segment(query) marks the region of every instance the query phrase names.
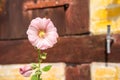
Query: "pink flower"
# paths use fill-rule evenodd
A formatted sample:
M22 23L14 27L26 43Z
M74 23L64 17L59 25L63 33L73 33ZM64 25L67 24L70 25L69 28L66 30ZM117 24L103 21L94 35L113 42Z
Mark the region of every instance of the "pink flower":
M57 41L58 36L56 27L54 25L50 19L42 18L38 18L40 17L33 19L31 22L27 31L28 38L31 44L39 49L44 50L48 48L54 47L53 46Z
M29 65L24 66L20 67L19 71L21 74L22 75L25 77L29 77L32 73L32 67Z

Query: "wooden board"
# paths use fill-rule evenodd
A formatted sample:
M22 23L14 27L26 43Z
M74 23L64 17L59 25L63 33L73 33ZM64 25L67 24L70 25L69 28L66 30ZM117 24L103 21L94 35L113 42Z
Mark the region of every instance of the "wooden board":
M87 63L95 61L102 62L100 61L105 61L105 36L71 36L67 37L61 37L58 39L58 43L54 45L54 47L44 51L48 53L47 59L43 62L63 62L76 64L77 63ZM23 63L33 62L37 62L37 53L35 49L33 47L29 42L27 39L25 40L20 40L4 41L0 41L0 64ZM111 47L111 52L108 56L108 61L113 62L120 62L120 57L119 59L120 53L120 44L119 39L120 41L120 35L113 35L113 36L115 40Z

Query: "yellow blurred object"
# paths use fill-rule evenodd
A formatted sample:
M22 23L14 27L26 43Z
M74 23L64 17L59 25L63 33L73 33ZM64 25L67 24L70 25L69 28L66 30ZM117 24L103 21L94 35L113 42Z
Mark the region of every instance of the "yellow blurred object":
M97 63L95 62L91 64L91 80L120 80L120 65L119 67L120 64L116 63L108 63L108 66L105 65L105 63L99 63L101 62Z
M106 34L107 30L107 25L111 25L111 32L114 33L120 33L120 0L90 0L90 32L95 35L102 34Z
M105 8L96 10L96 12L94 9L94 13L90 16L92 16L91 19L94 20L104 20L102 19L107 20L111 20L120 16L120 5L119 7L111 8Z
M116 74L116 69L111 67L104 67L96 69L95 74L95 80L103 80L101 79L110 80L117 80L116 76L117 72Z
M95 76L98 77L102 76L105 77L109 76L114 77L116 72L116 69L113 68L108 66L109 67L105 67L97 68L95 72Z
M120 29L119 24L120 26L120 21L119 23L120 20L115 21L117 22L106 20L102 20L100 21L94 21L92 24L91 32L94 34L102 34L107 32L107 26L108 24L111 25L111 33L120 33Z

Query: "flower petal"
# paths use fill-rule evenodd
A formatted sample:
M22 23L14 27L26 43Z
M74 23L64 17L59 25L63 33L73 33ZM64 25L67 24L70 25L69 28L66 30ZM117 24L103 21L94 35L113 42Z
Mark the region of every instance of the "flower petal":
M27 34L30 35L37 35L38 34L38 30L35 30L33 27L29 27L27 31Z
M40 28L40 22L43 20L40 18L36 18L32 20L30 24L30 26L36 28L38 31Z
M44 39L48 40L49 43L55 45L53 44L57 43L57 40L58 36L57 32L48 32L50 33L46 33L48 34L46 38Z
M53 44L50 44L45 38L42 43L42 46L39 48L42 50L44 50L53 46Z
M53 23L51 22L53 21L50 21L47 27L47 32L53 31L57 31L57 30Z
M28 71L22 74L24 77L29 77L32 73L32 71Z

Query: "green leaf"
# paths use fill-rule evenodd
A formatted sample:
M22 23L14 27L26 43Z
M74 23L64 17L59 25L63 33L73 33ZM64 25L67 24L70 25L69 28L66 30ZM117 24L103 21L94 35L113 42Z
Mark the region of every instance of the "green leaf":
M48 65L42 68L42 70L46 72L50 70L52 66L53 65Z
M37 75L32 75L31 80L38 80Z

